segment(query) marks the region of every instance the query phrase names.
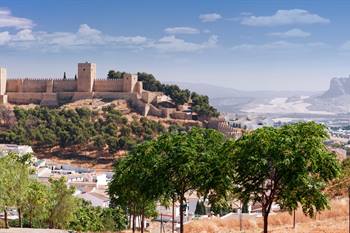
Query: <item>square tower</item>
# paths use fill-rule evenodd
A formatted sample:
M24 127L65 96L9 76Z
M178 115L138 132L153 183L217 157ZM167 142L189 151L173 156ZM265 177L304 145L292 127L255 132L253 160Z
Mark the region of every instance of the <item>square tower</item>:
M96 79L96 65L97 64L85 62L87 63L79 63L78 66L78 72L77 87L77 91L80 92L92 92L95 79Z
M0 95L5 95L6 91L7 74L7 73L5 68L0 68Z
M0 104L6 104L7 102L6 88L7 82L7 73L5 68L0 68Z
M134 88L138 80L138 76L134 74L125 73L123 77L123 92L134 92Z

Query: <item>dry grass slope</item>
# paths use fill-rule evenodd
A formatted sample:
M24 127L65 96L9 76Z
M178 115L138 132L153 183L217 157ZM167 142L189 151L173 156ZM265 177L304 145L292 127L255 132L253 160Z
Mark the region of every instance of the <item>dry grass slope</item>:
M282 212L274 214L269 217L269 229L271 233L343 233L348 232L348 199L343 199L341 200L333 200L331 203L331 208L320 213L319 212L315 218L310 218L304 215L300 209L296 213L296 229L292 229L293 221L293 216L286 212ZM185 226L185 233L239 233L239 220L227 219L213 218L203 220L193 221ZM243 220L243 233L260 233L262 230L262 218L258 218L256 222L249 220Z

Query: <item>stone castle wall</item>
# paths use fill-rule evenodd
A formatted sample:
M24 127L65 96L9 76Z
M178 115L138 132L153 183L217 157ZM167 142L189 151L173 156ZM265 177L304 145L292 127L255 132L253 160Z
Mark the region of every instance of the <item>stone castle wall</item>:
M93 88L93 91L98 92L123 92L123 79L118 79L116 80L95 80Z
M34 80L24 79L22 85L22 92L29 93L42 93L46 92L47 81L45 80Z
M62 80L48 79L11 79L7 80L6 73L6 69L0 67L0 104L12 103L13 104L35 104L47 106L56 106L78 100L85 99L123 99L127 100L136 111L145 116L149 115L148 114L161 117L171 117L181 119L190 119L191 116L186 113L162 107L157 103L162 101L157 99L164 94L160 92L154 92L144 91L142 82L138 80L137 75L125 74L122 79L113 80L101 79L96 79L96 65L92 63L78 63L78 75L77 79L66 79Z
M53 92L73 92L77 90L77 80L53 80Z

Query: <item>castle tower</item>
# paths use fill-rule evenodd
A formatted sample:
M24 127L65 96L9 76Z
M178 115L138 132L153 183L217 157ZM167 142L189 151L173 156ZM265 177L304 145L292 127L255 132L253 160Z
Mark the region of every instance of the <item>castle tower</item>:
M7 102L6 88L7 80L7 73L5 68L0 68L0 104L6 104Z
M77 87L77 91L80 92L92 92L95 79L96 79L96 65L97 64L85 62L87 63L79 63L78 66L78 72Z
M126 73L125 75L124 73L123 80L123 92L134 92L134 88L138 80L138 79L137 75L133 74L130 74Z

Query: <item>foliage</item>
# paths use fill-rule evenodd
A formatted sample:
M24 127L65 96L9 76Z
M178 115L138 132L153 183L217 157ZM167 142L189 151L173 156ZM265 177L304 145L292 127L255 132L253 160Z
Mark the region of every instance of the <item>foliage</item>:
M198 94L194 92L191 93L189 89L182 89L177 85L172 84L172 85L167 84L163 84L158 80L151 74L146 73L142 72L138 72L138 80L143 82L143 88L148 91L158 92L162 92L170 97L174 101L176 105L182 105L186 103L191 99L192 103L193 111L197 112L200 116L216 117L220 114L218 112L214 107L209 104L209 100L208 96L203 96ZM115 71L110 69L107 76L108 79L119 79L123 77L124 72Z
M6 156L1 157L0 160L0 210L5 212L5 215L9 208L15 206L19 210L20 226L22 223L22 210L26 202L27 190L29 182L30 169L27 159L30 159L30 156L26 156L22 159L18 154L11 153ZM5 219L5 225L7 225L7 219Z
M107 79L122 79L125 73L126 72L118 72L120 71L115 72L114 70L110 70L107 75Z
M113 205L123 208L133 215L146 215L144 210L153 205L157 200L166 199L179 200L181 208L180 212L183 213L185 204L186 204L185 194L189 191L196 191L206 197L223 192L229 184L225 166L228 164L225 156L221 151L225 141L224 135L214 130L194 128L188 132L176 131L165 134L154 140L141 144L136 147L124 158L117 161L114 170L114 176L110 184L109 191ZM183 232L183 214L181 216L181 232Z
M50 186L49 190L48 215L48 224L50 228L61 228L65 229L69 226L69 222L73 220L73 214L77 207L75 199L73 196L74 191L75 191L74 187L67 187L65 177L60 177L62 178L56 179L49 178Z
M122 113L114 109L112 105L103 108L103 114L98 114L86 108L78 108L74 110L66 109L51 109L43 107L37 107L33 109L26 110L21 108L15 108L14 112L16 119L16 123L8 127L8 129L0 132L0 143L7 143L24 144L45 147L59 146L64 147L83 144L90 144L94 145L95 149L102 150L107 149L112 153L121 150L129 150L138 142L151 139L165 131L165 128L158 122L145 118L141 118L140 122L135 120L129 122L127 118L122 115Z
M321 211L327 207L327 198L323 190L326 186L327 182L338 176L340 169L335 155L326 149L324 142L328 135L325 127L312 122L288 125L278 128L267 127L259 129L245 135L234 144L231 155L234 190L242 201L248 197L253 203L260 203L262 206L262 213L264 217L264 232L267 232L268 217L273 203L277 203L284 209L291 211L301 205L304 213L314 217L315 211Z
M49 189L46 185L42 184L35 180L31 180L28 187L24 209L24 215L25 219L28 219L28 227L41 227L45 225L45 220L47 219L48 213L47 207L49 195Z
M108 231L115 231L125 229L126 221L125 214L120 209L116 209L96 207L92 206L91 203L85 201L81 199L78 199L77 202L78 207L74 214L74 220L70 221L69 228L77 231L84 232L91 231L95 232Z

